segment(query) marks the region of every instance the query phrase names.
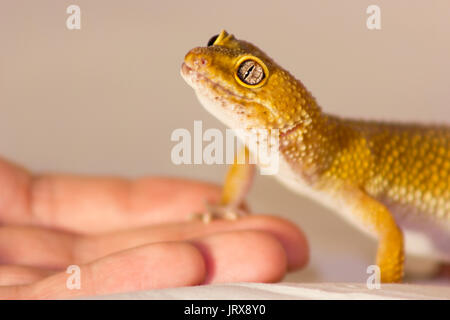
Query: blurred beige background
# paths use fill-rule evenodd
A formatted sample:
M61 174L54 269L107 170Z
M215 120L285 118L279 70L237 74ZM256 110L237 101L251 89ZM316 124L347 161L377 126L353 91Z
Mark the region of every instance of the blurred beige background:
M175 128L193 129L193 120L204 120L204 128L226 128L201 108L191 89L178 74L185 53L193 47L206 44L209 38L224 28L238 37L254 42L303 81L326 111L346 116L385 119L450 122L450 1L435 1L332 1L172 1L52 0L28 1L4 0L0 2L0 154L38 171L52 171L95 174L112 174L133 177L144 175L167 175L208 180L221 183L226 166L176 166L170 162L170 135ZM312 260L309 267L288 277L289 281L366 281L366 266L373 262L376 244L316 203L293 194L270 177L259 176L250 197L250 204L255 211L280 214L300 224L309 237L312 249ZM369 31L366 27L366 9L371 3L381 6L381 31ZM71 31L66 28L66 9L71 3L81 6L81 30Z

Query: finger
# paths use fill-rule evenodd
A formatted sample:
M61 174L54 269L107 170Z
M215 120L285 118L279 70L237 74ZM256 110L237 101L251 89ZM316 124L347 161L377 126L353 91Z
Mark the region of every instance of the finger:
M177 179L159 178L150 178L134 180L128 180L116 178L88 177L79 177L67 175L46 175L33 177L24 169L0 159L0 223L35 225L56 228L83 233L103 232L138 226L145 224L154 224L166 222L183 221L193 212L204 212L206 201L217 201L220 194L220 188L211 184Z
M60 273L28 286L20 286L0 287L0 298L21 298L25 299L66 298L117 293L163 288L195 285L207 283L242 282L246 281L267 282L279 281L284 275L286 271L286 255L284 249L275 237L267 233L256 231L237 231L227 233L217 234L187 242L175 242L151 244L123 251L103 258L80 267L81 288L77 290L69 290L66 285L69 274Z
M5 265L19 265L54 270L59 270L67 266L68 264L77 263L76 250L77 243L81 241L76 235L60 231L35 227L9 226L5 227L0 227L0 264Z
M118 251L150 243L170 241L182 241L205 236L216 233L243 230L256 230L268 232L276 237L286 251L289 270L301 268L307 263L309 256L309 250L306 238L302 231L295 225L283 219L271 216L256 215L241 218L236 221L222 220L214 220L208 224L196 221L192 221L188 223L180 223L152 226L94 236L79 236L63 232L33 227L6 227L0 228L0 263L27 265L44 268L60 269L69 264L83 264Z
M33 283L43 279L49 276L55 272L51 272L53 271L37 268L24 266L6 265L0 265L0 286L19 285L23 285Z
M236 231L212 235L191 241L202 253L205 261L206 269L206 277L204 283L252 282L276 282L281 280L287 271L287 258L285 250L277 239L272 235L265 232L257 231Z
M0 287L0 298L7 299L56 299L109 294L121 292L137 291L149 289L196 285L202 283L205 277L205 265L202 255L193 245L186 243L160 243L131 249L108 256L88 264L80 266L79 272L80 280L80 289L71 289L67 284L75 274L70 274L63 272L59 273L30 285L18 286Z
M224 220L214 220L207 224L202 222L194 221L187 223L166 224L166 225L144 227L131 230L127 230L89 237L84 240L81 247L77 247L79 252L84 252L83 260L88 260L120 250L148 243L163 241L178 241L201 237L217 233L244 230L253 230L264 231L271 234L276 237L286 251L289 270L298 269L306 265L309 259L309 245L305 234L294 224L284 219L268 215L253 215L240 218L236 221Z

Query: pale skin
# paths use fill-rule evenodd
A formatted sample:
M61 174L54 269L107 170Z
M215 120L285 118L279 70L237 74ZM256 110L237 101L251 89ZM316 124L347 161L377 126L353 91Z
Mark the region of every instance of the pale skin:
M234 221L214 220L207 224L188 218L194 212L205 211L205 201L216 202L220 196L220 188L207 183L170 178L146 178L131 180L108 177L93 177L65 175L34 175L25 169L0 158L0 299L28 299L67 298L163 288L230 282L275 282L281 280L287 272L301 268L307 263L309 256L307 240L301 230L295 225L283 219L268 215L250 215ZM81 290L68 290L65 284L69 275L65 272L67 267L76 264L81 267Z

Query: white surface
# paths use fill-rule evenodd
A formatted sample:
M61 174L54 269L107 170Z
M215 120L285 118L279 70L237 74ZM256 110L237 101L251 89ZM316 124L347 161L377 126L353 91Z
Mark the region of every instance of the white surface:
M251 300L268 299L272 300L281 299L331 299L335 300L346 299L444 299L450 299L450 287L400 284L381 285L381 289L368 289L365 284L355 283L343 283L299 284L290 283L274 284L248 283L238 283L234 284L212 285L155 290L112 295L94 298L96 299L181 299L204 300L215 299L220 300L231 299L235 300L246 299Z

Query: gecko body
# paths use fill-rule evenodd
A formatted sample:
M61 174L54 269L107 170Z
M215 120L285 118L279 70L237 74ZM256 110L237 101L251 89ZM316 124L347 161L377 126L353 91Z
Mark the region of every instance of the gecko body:
M450 127L445 125L434 125L393 123L347 119L325 113L303 84L257 47L223 31L218 35L212 38L206 47L197 47L188 52L181 69L182 76L193 88L204 107L230 128L248 130L254 128L279 131L279 146L280 160L277 178L294 191L310 197L327 206L364 231L376 237L379 241L376 262L380 267L382 282L399 282L403 277L404 252L450 263ZM242 201L242 190L236 182L251 177L243 166L239 171L234 165L223 187L228 199L223 203L232 202L233 197ZM244 180L241 185L249 185Z

